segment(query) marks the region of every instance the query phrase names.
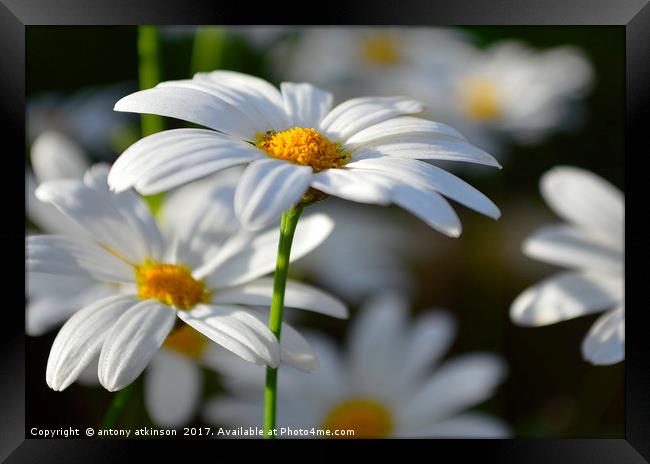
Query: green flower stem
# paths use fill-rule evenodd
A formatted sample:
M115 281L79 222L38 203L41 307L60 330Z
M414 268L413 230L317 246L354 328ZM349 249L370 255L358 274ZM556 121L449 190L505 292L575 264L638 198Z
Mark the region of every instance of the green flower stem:
M284 304L284 300L291 248L296 227L304 206L299 204L290 208L283 214L280 229L280 237L276 262L272 300L269 322L269 328L280 342ZM264 421L265 438L276 438L272 432L276 427L277 389L277 369L267 366L266 375Z
M215 70L221 67L225 44L226 31L224 27L214 26L201 26L197 28L195 36L191 62L191 73L194 74L198 72L206 72Z
M139 87L141 90L151 88L158 84L161 80L160 34L156 26L138 26L138 33L139 80ZM143 137L164 130L162 117L157 115L143 114L141 118L142 132Z
M132 383L115 394L112 402L105 416L101 426L103 429L112 428L115 424L118 418L133 394L134 387L134 383Z

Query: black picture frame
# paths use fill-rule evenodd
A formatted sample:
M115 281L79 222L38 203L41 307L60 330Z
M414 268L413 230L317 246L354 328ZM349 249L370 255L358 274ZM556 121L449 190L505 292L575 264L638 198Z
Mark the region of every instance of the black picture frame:
M450 25L617 25L625 29L626 45L626 238L629 258L626 262L626 298L639 299L647 283L647 271L633 272L634 263L647 262L647 238L638 209L647 209L643 199L643 170L640 165L650 152L646 121L650 83L650 6L646 0L540 0L527 2L514 0L482 1L459 0L445 1L328 2L321 7L311 2L304 17L294 19L286 13L298 9L275 4L256 12L251 6L212 1L120 0L107 1L87 0L0 0L0 59L1 79L0 126L5 144L5 179L0 184L0 197L10 204L10 213L4 216L0 243L5 244L3 282L3 321L0 356L0 458L12 463L33 462L114 462L119 459L130 459L134 452L146 450L149 460L155 455L194 459L197 452L222 461L224 451L243 447L239 441L177 440L138 441L65 439L25 439L24 322L20 292L24 274L12 271L24 266L24 223L17 206L25 203L19 164L25 165L18 153L25 152L24 121L25 69L25 25L235 24L387 24ZM472 458L498 462L528 463L650 463L650 338L643 317L648 302L627 303L632 310L627 315L625 377L625 438L617 439L411 440L391 440L355 443L311 441L300 443L300 447L310 448L308 456L296 451L295 456L320 461L339 459L353 448L363 446L367 452L404 456L406 452L419 452L435 461L450 453L458 463ZM283 459L299 445L293 441L262 441L246 442L246 452L255 448L267 453L280 446ZM184 448L191 444L191 455Z

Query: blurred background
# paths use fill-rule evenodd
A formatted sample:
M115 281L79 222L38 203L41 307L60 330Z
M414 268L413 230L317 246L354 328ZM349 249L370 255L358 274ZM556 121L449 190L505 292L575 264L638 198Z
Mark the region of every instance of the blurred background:
M427 102L427 117L450 124L498 159L504 168L446 166L488 196L501 208L502 218L496 222L461 207L456 208L464 227L460 239L445 238L403 211L392 208L369 208L331 200L320 206L338 216L337 235L324 248L293 268L294 277L320 285L349 303L354 317L355 309L380 288L393 286L409 295L413 314L429 308L446 308L459 322L458 334L448 356L473 351L490 351L505 358L509 375L491 399L475 408L505 420L517 437L622 437L624 432L623 364L598 367L583 361L579 346L597 314L545 327L525 328L514 325L509 318L509 305L523 290L560 269L525 257L520 250L521 242L540 225L558 221L539 195L539 176L556 165L574 165L593 171L624 191L624 33L621 27L469 27L446 29L247 27L159 27L160 80L184 79L201 70L228 69L253 74L278 84L283 80L306 80L333 92L337 103L352 96L405 94ZM62 132L79 144L90 160L111 162L141 135L138 116L112 112L114 102L139 88L138 32L136 27L27 27L27 164L30 144L47 129ZM100 423L113 395L101 388L74 384L63 392L53 392L45 384L45 365L56 330L38 337L27 337L27 427L93 426ZM521 84L529 91L513 94L508 101L497 102L484 80L467 83L468 106L460 107L448 98L457 83L476 75L495 80L493 85L516 90ZM317 329L342 342L349 322L297 313L292 320L297 326ZM380 260L369 252L365 272L382 271L366 279L345 266L345 259L332 259L332 253L359 255L373 249L363 239L376 233L377 238L369 240ZM120 426L154 426L141 401L133 401L119 422ZM204 396L212 397L223 390L217 373L204 370ZM165 119L165 128L179 127L181 122ZM136 382L136 398L142 398L142 380ZM197 417L191 424L205 424Z

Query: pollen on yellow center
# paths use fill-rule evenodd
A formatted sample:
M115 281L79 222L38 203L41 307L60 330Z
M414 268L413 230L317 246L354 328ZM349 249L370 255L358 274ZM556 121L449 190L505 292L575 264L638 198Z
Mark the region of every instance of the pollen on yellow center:
M467 80L462 87L462 96L467 114L471 117L478 120L487 120L495 118L501 113L501 106L499 102L499 97L497 89L494 84L485 79L476 78Z
M398 44L395 39L385 35L374 35L364 39L362 45L363 54L366 59L372 63L380 65L392 65L397 63L400 59L400 53Z
M271 157L310 167L316 172L332 168L339 168L346 164L350 159L349 153L342 149L341 144L332 142L326 137L313 128L295 127L281 132L269 131L263 134L257 134L256 145Z
M172 350L185 356L194 359L199 358L205 351L208 345L208 339L204 336L189 326L183 325L182 327L169 334L162 345L166 348Z
M184 310L190 309L199 303L208 301L210 294L203 281L194 279L189 268L180 264L167 264L147 259L142 265L136 266L135 270L138 295L141 299L154 299L171 306Z
M345 436L345 438L380 438L389 436L393 429L393 421L389 410L383 405L373 400L361 399L354 399L339 404L332 409L328 414L323 424L324 428L332 431L337 430L354 430L354 436Z

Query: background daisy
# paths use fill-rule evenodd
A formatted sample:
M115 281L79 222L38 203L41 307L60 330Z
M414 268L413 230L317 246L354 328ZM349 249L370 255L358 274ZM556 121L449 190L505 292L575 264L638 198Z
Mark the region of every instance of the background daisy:
M332 430L354 429L356 438L414 437L503 437L509 435L509 429L502 421L489 415L466 410L490 398L505 375L505 365L499 357L488 353L465 354L443 362L442 358L453 342L456 327L452 317L445 312L425 311L412 325L408 319L408 302L398 294L385 293L368 302L351 327L345 356L338 352L334 343L327 338L313 334L309 339L321 359L321 368L308 376L289 369L280 376L278 427L309 429L313 427ZM230 395L209 401L204 413L207 422L229 426L255 426L260 417L262 372L254 367L231 362L232 358L220 357L220 369Z

